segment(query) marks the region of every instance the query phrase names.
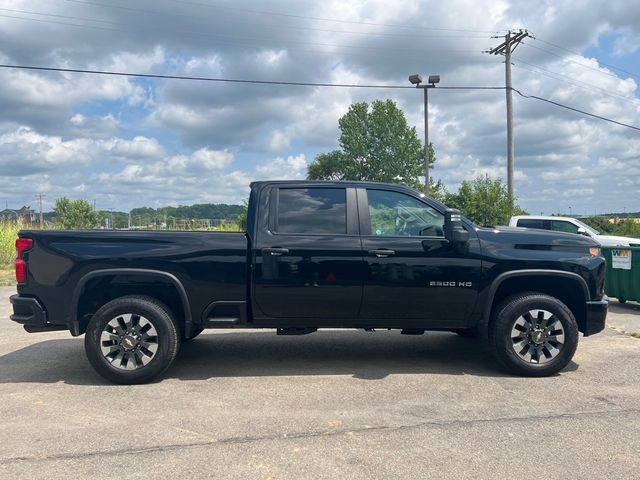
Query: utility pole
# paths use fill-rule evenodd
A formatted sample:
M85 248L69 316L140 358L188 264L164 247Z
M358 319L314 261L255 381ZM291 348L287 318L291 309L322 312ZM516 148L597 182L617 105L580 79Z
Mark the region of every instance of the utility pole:
M514 199L514 144L513 121L512 88L511 63L511 54L524 38L529 37L534 38L527 30L520 29L516 32L510 29L504 37L505 41L498 46L484 52L486 53L505 56L505 74L506 98L507 120L507 183L509 196ZM502 38L500 37L491 37L494 38Z
M37 200L38 198L39 206L39 213L40 225L40 229L44 229L43 212L43 206L42 200L45 195L41 193L39 193L35 196Z

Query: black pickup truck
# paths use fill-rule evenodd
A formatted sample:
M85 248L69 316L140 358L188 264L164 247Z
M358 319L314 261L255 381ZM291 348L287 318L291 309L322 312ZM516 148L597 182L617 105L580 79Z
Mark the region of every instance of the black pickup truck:
M400 329L406 334L422 334L426 330L439 330L486 338L500 363L514 374L545 377L564 368L575 354L580 331L586 336L603 330L608 302L603 293L604 263L597 243L589 238L557 232L514 228L489 229L477 227L454 210L402 185L355 182L270 181L251 184L246 232L21 231L16 242L18 294L11 297L14 311L11 319L24 325L26 332L69 330L73 336L85 335L85 349L91 365L104 377L117 383L142 383L157 377L173 363L181 341L191 340L206 328L270 328L282 335L301 335L325 328Z

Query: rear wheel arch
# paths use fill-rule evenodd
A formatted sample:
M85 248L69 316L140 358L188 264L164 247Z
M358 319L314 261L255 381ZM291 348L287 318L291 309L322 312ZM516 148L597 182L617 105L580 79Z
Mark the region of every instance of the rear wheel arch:
M491 285L487 294L483 316L481 320L480 331L487 335L497 307L507 298L516 294L537 292L551 296L561 301L570 309L576 320L580 331L584 331L584 323L586 319L586 303L590 297L586 281L576 273L563 271L549 270L521 270L510 272L506 272L498 276Z
M190 306L185 288L177 277L171 273L148 269L106 269L90 272L82 277L78 282L73 294L70 308L71 328L71 333L76 336L84 333L91 317L101 306L114 299L126 295L143 295L155 298L165 304L172 312L184 334L190 335L193 326ZM116 288L103 288L107 285L111 286L114 284L127 286L120 289ZM131 286L127 285L128 280L132 281Z

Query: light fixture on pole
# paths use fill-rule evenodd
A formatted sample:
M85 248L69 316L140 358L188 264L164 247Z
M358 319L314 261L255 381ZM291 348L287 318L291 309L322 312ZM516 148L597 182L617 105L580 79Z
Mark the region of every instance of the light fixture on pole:
M428 88L435 88L437 83L441 80L439 75L429 75L427 84L422 85L422 78L420 74L409 75L409 81L418 88L423 89L424 95L424 128L425 136L424 159L425 186L424 191L427 196L429 193L429 150L428 127Z

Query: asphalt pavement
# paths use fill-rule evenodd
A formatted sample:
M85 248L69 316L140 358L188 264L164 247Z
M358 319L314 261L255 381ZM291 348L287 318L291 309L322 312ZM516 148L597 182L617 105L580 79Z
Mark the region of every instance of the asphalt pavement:
M184 345L174 366L157 383L135 386L113 386L94 373L84 355L83 340L62 332L29 334L9 320L11 287L0 287L0 478L160 478L317 479L322 478L509 479L640 478L640 339L619 332L640 332L640 305L613 305L606 331L581 340L573 363L555 377L537 379L513 377L500 371L483 343L445 332L405 337L396 332L324 331L305 336L276 336L274 331L210 331Z

